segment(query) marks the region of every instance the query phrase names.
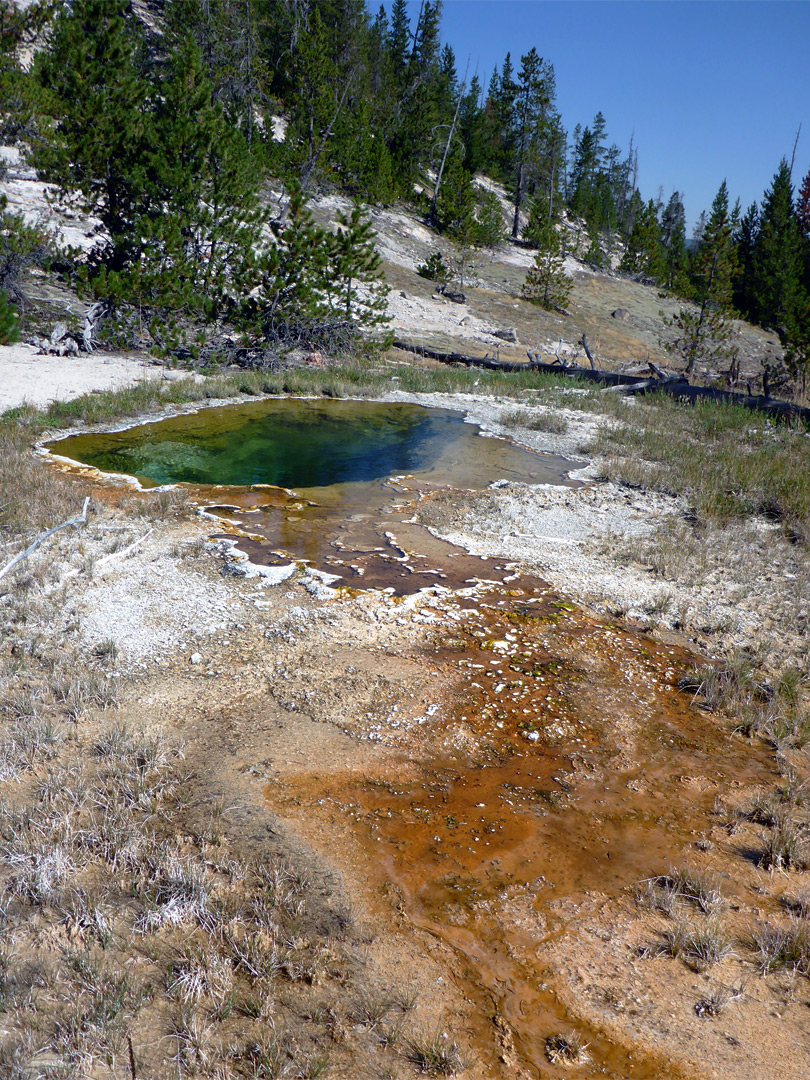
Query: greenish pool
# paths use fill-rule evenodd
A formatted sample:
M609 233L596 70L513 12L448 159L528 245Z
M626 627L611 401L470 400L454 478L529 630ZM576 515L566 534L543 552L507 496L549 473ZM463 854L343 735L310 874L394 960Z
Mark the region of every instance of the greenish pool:
M499 478L535 483L564 483L571 463L563 458L534 454L504 440L481 437L477 426L465 423L458 412L406 404L386 404L350 401L284 399L217 408L112 432L71 436L49 444L50 451L109 473L122 473L137 477L145 487L178 483L234 486L269 485L298 490L380 481L395 475L410 474L456 486L480 488Z

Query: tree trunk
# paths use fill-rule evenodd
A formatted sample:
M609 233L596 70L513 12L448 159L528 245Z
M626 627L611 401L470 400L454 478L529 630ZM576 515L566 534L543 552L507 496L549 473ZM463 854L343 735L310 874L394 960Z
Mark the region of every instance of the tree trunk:
M332 135L334 126L338 119L341 112L350 87L354 79L355 72L353 71L348 78L332 118L324 131L317 149L310 157L301 175L301 191L305 192L320 157L328 140Z
M466 81L469 65L469 59L468 59L464 80L461 85L457 103L453 118L445 145L431 201L429 213L429 222L432 224L435 220L435 207L447 158L450 150L452 141L457 123L463 96L466 88Z
M518 166L517 184L516 188L514 214L512 233L513 239L518 239L519 229L519 224L520 206L522 199L523 171L524 167L522 154Z

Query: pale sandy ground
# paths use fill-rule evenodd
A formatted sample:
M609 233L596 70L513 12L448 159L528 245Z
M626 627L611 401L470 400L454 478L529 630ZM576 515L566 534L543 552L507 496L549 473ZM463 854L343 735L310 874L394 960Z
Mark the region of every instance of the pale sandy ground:
M118 389L141 381L166 378L164 369L148 361L126 356L113 356L98 354L61 357L40 354L35 347L21 343L7 346L0 346L0 413L26 403L44 407L56 400L71 400L89 392Z

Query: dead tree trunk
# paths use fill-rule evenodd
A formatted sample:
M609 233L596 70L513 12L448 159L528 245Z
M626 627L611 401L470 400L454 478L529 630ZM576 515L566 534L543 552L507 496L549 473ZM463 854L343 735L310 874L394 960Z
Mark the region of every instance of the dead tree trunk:
M435 223L435 208L445 166L449 154L457 123L463 96L466 88L466 81L469 65L468 59L464 80L461 85L457 103L444 148L432 196L429 213L429 223Z
M582 346L591 365L591 369L596 372L597 366L587 344L587 339L585 333L583 333L580 343Z

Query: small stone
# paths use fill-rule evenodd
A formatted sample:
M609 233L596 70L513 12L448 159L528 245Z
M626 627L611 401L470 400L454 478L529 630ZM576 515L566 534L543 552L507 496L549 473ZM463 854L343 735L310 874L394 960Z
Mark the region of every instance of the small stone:
M197 651L190 656L189 661L191 664L196 665L202 663L203 659L202 655Z

